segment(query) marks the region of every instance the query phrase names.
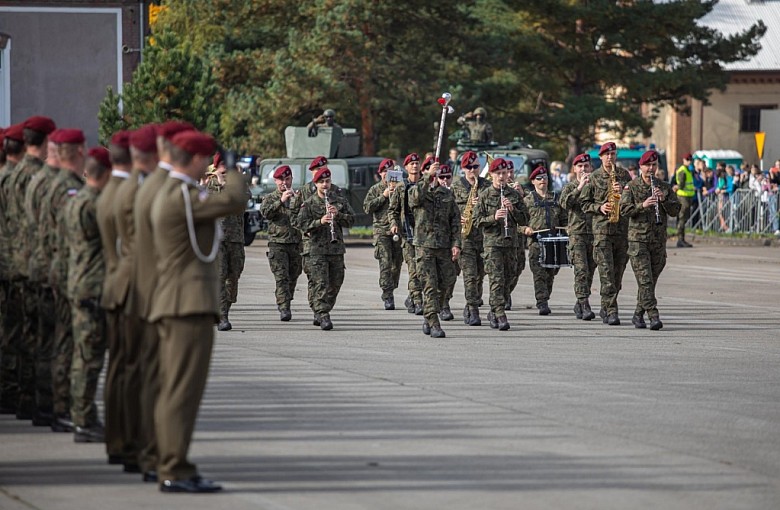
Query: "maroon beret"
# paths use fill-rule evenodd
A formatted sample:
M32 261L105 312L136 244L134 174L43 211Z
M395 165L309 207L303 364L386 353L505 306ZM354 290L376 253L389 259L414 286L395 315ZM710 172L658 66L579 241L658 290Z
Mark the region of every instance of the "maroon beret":
M213 160L213 165L215 169L219 167L220 163L224 162L223 161L222 156L220 152L218 152L214 155Z
M187 131L193 131L197 129L190 123L182 121L167 121L157 127L157 136L161 136L168 140L172 140L173 137L180 132Z
M616 143L612 142L607 142L600 147L599 152L599 157L607 152L617 151Z
M575 157L572 163L572 165L576 165L582 163L589 163L591 162L591 158L589 154L585 153L581 153Z
M507 165L507 169L512 170L514 170L514 164L512 160L510 159L505 159L506 165Z
M62 144L81 144L85 143L85 138L84 134L82 130L78 129L66 128L68 129L60 129L55 131L54 139L55 143Z
M309 171L314 171L319 168L326 166L328 162L327 158L323 156L318 156L313 160L309 166Z
M479 158L476 152L469 150L462 155L460 161L461 167L465 167L473 164Z
M33 116L24 121L23 126L24 128L43 133L47 135L53 132L57 128L54 122L51 118L43 116Z
M6 138L20 142L24 142L23 131L24 128L22 122L8 127L5 131L5 136Z
M327 166L323 166L318 169L314 175L313 180L315 183L324 178L330 178L331 176L331 172Z
M88 150L88 156L91 157L97 161L104 167L109 169L113 167L110 160L109 151L104 147L94 147Z
M283 180L290 176L292 173L291 169L289 165L282 165L275 170L273 174L273 178Z
M210 156L216 151L216 141L209 135L196 131L191 130L189 131L182 131L175 135L171 141L174 145L182 149L186 152L193 155Z
M645 151L639 160L639 165L645 165L657 162L659 158L658 153L654 150Z
M156 143L157 133L157 126L154 124L146 124L140 128L131 132L129 139L129 143L131 147L145 153L157 153L157 147Z
M440 177L451 177L453 173L452 170L449 165L445 164L441 164L439 168L437 176Z
M530 181L536 178L537 176L542 175L547 175L547 170L544 165L539 165L532 171L529 177Z
M494 159L491 163L489 168L489 172L492 173L499 170L504 170L508 169L507 163L504 159L499 157Z
M124 130L120 130L113 134L110 140L110 144L127 149L129 149L130 143L130 131Z
M692 160L693 158L693 157L692 153L689 152L682 156L682 159L687 160Z
M419 162L420 158L419 154L415 153L410 153L405 157L404 162L404 166L416 161Z
M434 159L433 156L428 156L423 162L421 166L422 171L424 171L428 169L434 163Z
M380 173L385 172L391 169L395 166L395 161L391 159L387 158L380 163L378 168L377 173Z

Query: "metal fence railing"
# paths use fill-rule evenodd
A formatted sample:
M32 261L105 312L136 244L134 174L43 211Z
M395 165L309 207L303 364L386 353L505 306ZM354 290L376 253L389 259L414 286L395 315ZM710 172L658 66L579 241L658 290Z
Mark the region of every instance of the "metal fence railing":
M694 204L688 224L689 228L702 230L707 232L770 234L777 232L780 225L778 214L780 202L780 194L776 193L772 194L764 193L760 195L750 189L739 189L730 195L698 196L699 200Z

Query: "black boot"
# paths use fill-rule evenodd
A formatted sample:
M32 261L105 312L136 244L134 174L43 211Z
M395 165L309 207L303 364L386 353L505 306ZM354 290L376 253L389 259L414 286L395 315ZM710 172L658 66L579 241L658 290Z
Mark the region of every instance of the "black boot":
M229 321L229 306L223 306L221 311L220 320L218 327L218 331L227 331L232 329L232 325Z
M620 321L617 313L610 313L607 317L606 322L608 325L613 326L620 325Z
M329 316L329 314L323 314L320 319L320 326L323 331L333 330L333 324Z
M414 303L411 298L411 296L407 296L407 297L404 302L405 307L407 308L407 312L411 314L415 314L415 307Z
M62 414L56 414L51 424L51 430L54 432L74 432L75 426L72 421L69 413L64 413Z
M431 327L428 323L427 319L424 319L423 322L422 328L422 332L426 335L430 335L431 333Z
M444 321L449 321L454 319L454 315L453 315L449 306L450 305L445 305L441 310L439 314L441 320Z
M479 307L469 307L470 317L468 325L471 326L481 326L481 319L479 313Z
M660 330L663 326L663 324L659 317L656 316L651 318L650 329L654 331Z
M312 324L315 326L319 326L321 325L321 321L320 316L316 313L314 313L313 320Z
M607 314L606 309L602 308L601 307L599 314L599 315L605 325L607 322Z
M422 304L415 304L415 306L414 311L415 315L422 316L423 314L423 308Z
M543 302L538 305L539 313L539 315L544 315L542 316L550 315L551 311L547 302Z
M511 311L512 307L512 300L511 296L510 296L506 298L505 303L505 311Z
M577 319L583 319L582 307L579 301L574 305L573 310Z
M590 307L589 301L587 298L581 302L582 313L583 317L581 318L585 321L589 321L595 318L595 314Z
M487 318L492 329L498 329L498 322L495 316L492 311L488 313Z
M470 309L468 305L467 304L464 308L463 313L463 321L465 325L469 325L471 317Z
M506 331L510 329L510 324L509 324L506 316L503 316L498 318L497 323L498 321L498 329L501 331Z
M395 310L394 298L391 294L388 298L384 299L384 306L385 310Z
M643 315L642 315L635 313L632 318L632 324L638 329L644 329L647 327L644 319Z
M280 320L284 322L287 322L291 320L291 312L288 306L280 309Z
M439 324L436 324L430 327L430 336L433 338L444 338L446 337L445 333L441 328Z

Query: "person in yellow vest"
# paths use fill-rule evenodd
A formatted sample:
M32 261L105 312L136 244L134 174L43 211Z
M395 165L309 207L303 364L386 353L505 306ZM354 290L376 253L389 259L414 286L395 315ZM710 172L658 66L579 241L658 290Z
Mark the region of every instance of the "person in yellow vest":
M677 220L677 232L678 240L676 246L679 248L692 247L693 245L685 241L685 226L691 214L691 210L695 195L694 179L690 167L693 158L691 153L688 153L683 156L683 164L677 169L675 174L676 184L673 189L674 189L681 204L681 208Z

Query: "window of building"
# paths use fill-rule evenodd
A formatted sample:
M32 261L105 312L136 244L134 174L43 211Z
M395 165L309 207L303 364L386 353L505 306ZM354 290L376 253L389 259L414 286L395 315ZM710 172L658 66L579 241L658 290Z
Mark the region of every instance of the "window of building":
M740 132L756 132L760 131L761 117L761 110L772 110L777 109L778 105L741 105L740 108L741 115Z

